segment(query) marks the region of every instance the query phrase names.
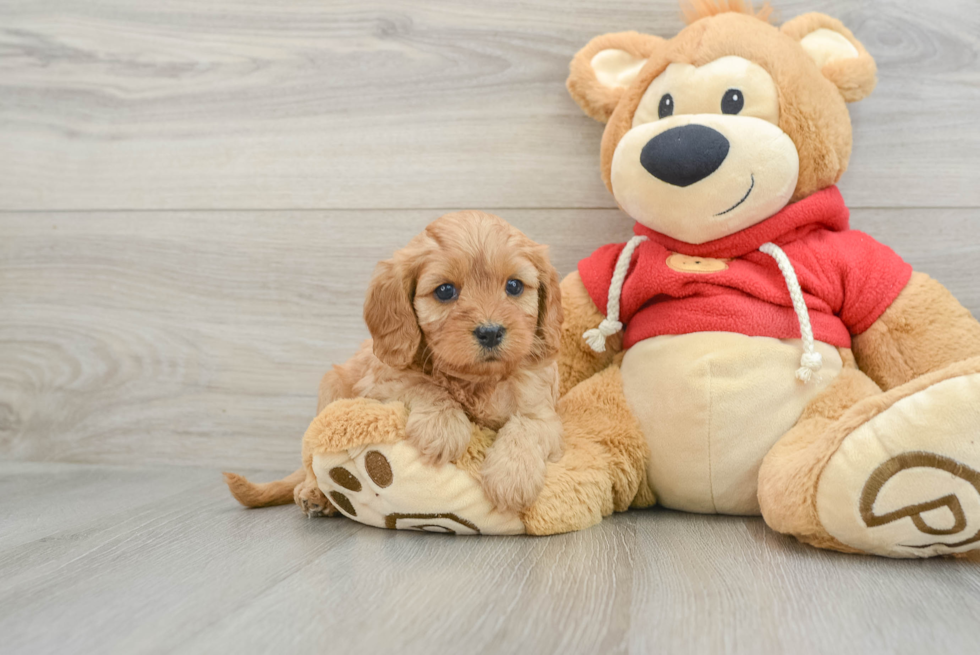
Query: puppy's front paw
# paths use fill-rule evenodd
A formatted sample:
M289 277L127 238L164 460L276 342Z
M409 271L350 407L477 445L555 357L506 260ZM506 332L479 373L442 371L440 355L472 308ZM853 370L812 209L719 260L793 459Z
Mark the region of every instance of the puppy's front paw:
M308 480L298 485L294 489L294 501L308 517L332 516L338 512L328 500L316 484L315 480Z
M560 461L564 453L564 443L559 434L559 438L556 441L552 443L550 448L547 452L547 461L553 463Z
M413 411L409 416L405 428L409 442L419 450L423 462L434 466L456 461L466 452L472 436L472 426L464 411L457 409L432 411Z
M546 460L553 463L557 462L562 458L564 451L563 427L560 420L556 420L545 425L541 432L540 442L542 446Z
M519 511L531 506L544 486L546 464L537 448L521 448L499 440L488 451L482 470L482 485L485 493L492 504L498 509Z

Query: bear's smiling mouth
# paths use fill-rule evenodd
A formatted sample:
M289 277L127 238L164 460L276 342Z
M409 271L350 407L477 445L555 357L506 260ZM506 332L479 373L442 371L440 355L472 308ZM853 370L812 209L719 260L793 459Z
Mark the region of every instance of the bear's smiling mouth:
M751 174L751 183L750 187L746 193L741 200L734 205L728 209L715 215L716 216L721 216L725 214L729 213L738 207L745 202L751 193L754 188L754 174Z

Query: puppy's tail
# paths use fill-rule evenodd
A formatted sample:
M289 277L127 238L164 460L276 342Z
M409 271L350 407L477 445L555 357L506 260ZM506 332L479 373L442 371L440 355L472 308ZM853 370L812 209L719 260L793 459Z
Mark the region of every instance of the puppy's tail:
M225 472L223 474L231 494L244 506L254 508L288 504L293 502L293 494L294 488L305 480L305 471L302 467L282 480L265 483L252 483L244 477L233 473Z

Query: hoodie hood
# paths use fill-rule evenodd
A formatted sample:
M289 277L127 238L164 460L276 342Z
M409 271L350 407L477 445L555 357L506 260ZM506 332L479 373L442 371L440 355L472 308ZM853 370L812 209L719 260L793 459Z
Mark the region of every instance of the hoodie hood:
M601 351L607 337L625 328L623 345L627 348L644 339L657 336L719 331L780 339L802 339L810 362L814 340L840 347L851 347L851 337L869 328L899 294L911 276L911 267L890 249L859 231L848 229L849 213L837 188L830 187L781 210L763 222L724 238L701 244L686 244L639 225L628 243L604 245L577 265L582 282L596 306L606 317L600 325L582 335L591 347Z
M780 246L804 237L809 232L822 229L837 232L849 230L849 211L838 188L831 186L795 203L789 204L772 216L755 225L728 236L701 244L691 244L674 239L637 223L634 227L634 233L662 246L670 251L690 256L718 258L736 258L758 250L764 244L770 242Z

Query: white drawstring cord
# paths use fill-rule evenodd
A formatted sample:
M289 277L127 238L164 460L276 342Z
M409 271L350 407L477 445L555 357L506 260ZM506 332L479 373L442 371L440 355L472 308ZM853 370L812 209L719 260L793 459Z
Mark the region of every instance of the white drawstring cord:
M801 360L801 366L796 372L796 377L805 384L814 379L814 375L822 368L822 357L816 350L809 314L797 276L790 260L782 249L770 242L762 245L759 250L773 258L785 280L799 324L804 350ZM609 288L606 318L595 328L588 330L583 334L583 338L594 351L600 353L605 351L607 338L619 332L623 326L619 319L621 293L634 251L648 237L634 236L624 247L617 260Z
M644 236L634 236L626 244L618 257L609 288L606 318L595 328L588 330L582 335L588 345L596 352L600 353L606 351L606 341L608 337L620 331L624 325L619 321L620 301L622 289L634 251L639 244L648 239Z
M815 373L822 368L822 357L815 349L814 339L808 311L796 273L788 257L782 249L770 242L762 245L759 250L773 258L783 276L791 297L794 309L799 322L804 351L801 361L801 366L796 372L796 377L805 384L811 381Z

